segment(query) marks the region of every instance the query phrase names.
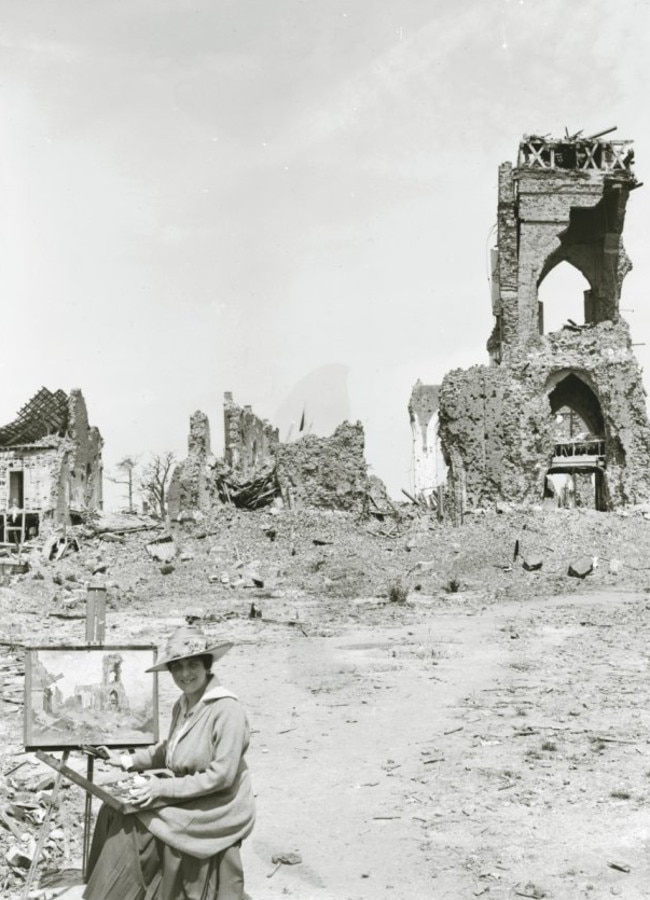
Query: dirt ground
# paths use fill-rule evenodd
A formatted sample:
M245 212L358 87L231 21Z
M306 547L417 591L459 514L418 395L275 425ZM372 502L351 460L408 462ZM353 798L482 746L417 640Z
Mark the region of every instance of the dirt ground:
M454 530L412 513L399 523L364 523L337 515L235 514L206 535L195 526L176 534L178 553L167 576L144 548L158 532L138 532L118 542L87 534L78 551L52 564L33 557L32 571L0 587L2 690L0 801L10 805L53 773L22 749L20 687L21 648L32 643L83 642L86 580L101 577L109 586L107 642L159 642L191 613L209 633L229 636L237 645L218 665L219 678L246 703L253 732L249 761L258 803L258 823L243 849L247 890L253 900L424 900L438 898L647 898L650 869L648 684L650 524L643 509L628 516L541 510L479 517ZM62 791L32 896L80 897L79 882L84 794L71 785ZM4 859L18 839L6 826L0 829L0 897L20 898L27 869ZM163 731L176 691L166 673L159 682ZM584 555L597 559L596 568L582 580L568 576L569 562ZM16 824L34 841L39 826L28 818ZM542 569L527 571L521 561L527 555L541 558ZM74 767L85 770L84 757L72 755ZM272 862L296 853L297 864ZM252 602L263 616L249 619Z

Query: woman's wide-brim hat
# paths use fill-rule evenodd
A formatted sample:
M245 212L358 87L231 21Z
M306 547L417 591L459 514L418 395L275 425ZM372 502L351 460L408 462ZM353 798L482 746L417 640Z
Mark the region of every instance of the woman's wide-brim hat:
M183 659L205 655L211 656L213 663L226 654L233 646L232 642L217 639L207 636L199 628L183 627L176 630L168 639L161 656L157 659L156 664L144 671L151 672L165 670L170 663Z

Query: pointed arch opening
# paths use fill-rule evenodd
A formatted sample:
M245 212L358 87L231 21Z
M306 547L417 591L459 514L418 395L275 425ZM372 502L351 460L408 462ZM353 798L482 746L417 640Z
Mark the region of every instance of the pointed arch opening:
M545 498L553 498L560 507L584 507L605 511L608 507L605 478L606 458L605 424L600 402L596 393L577 373L570 372L555 383L548 395L552 422L550 430L553 442L552 459L545 481Z
M542 335L556 332L572 321L575 325L584 325L590 318L588 311L591 294L590 284L578 268L564 259L546 273L538 287L538 302L539 330Z

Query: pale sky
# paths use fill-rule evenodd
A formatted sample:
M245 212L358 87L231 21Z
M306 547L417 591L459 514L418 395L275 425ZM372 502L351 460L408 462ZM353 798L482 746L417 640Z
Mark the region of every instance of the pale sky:
M650 364L650 322L645 285L650 284L650 205L649 2L598 0L262 0L0 0L0 294L4 328L0 424L5 424L41 385L84 392L91 420L104 434L106 470L127 454L172 450L184 456L190 414L198 408L210 415L214 452L222 453L222 392L280 426L282 438L305 407L315 433L328 434L343 417L364 422L369 463L395 496L412 486L408 400L415 379L438 384L447 370L487 362L485 344L492 326L486 257L496 216L497 166L515 158L521 134L593 133L617 124L615 138L635 140L637 177L649 185L630 195L624 242L635 267L626 280L621 304L630 323L642 367Z

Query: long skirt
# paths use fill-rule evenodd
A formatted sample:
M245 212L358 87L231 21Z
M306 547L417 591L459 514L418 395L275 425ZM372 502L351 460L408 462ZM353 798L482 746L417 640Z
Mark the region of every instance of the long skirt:
M125 815L103 804L98 815L88 860L88 878L83 897L87 900L244 900L243 874L239 845L233 846L207 859L198 859L176 850L153 836L141 823L136 815Z

